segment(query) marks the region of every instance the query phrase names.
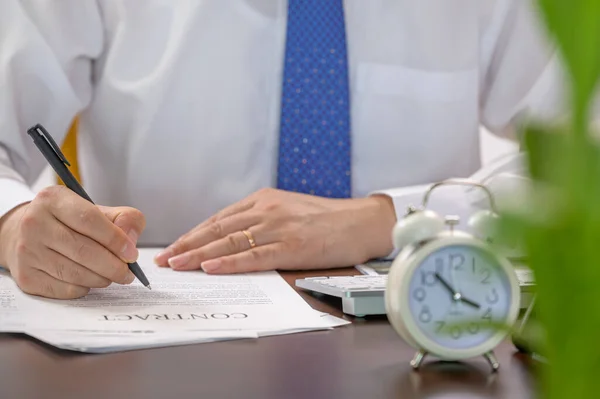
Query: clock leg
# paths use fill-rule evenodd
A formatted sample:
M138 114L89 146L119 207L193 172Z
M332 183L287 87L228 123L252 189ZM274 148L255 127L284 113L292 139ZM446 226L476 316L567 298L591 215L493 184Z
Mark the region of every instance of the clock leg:
M493 370L493 371L497 371L499 368L499 363L496 357L495 356L493 351L491 351L484 354L484 356L490 364Z
M416 353L413 358L410 362L410 364L414 369L418 369L420 366L424 358L427 354L427 352L421 350L417 352Z

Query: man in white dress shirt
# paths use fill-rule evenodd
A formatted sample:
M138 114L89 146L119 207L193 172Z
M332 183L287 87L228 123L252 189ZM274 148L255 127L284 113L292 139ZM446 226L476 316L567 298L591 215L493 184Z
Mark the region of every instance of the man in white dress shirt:
M480 124L497 134L508 133L535 97L549 90L551 55L537 16L527 0L308 0L190 0L3 0L0 4L0 259L24 292L58 299L83 296L93 287L131 283L134 278L124 262L137 259L136 244L167 246L155 263L179 270L203 269L208 273L231 273L273 269L345 267L393 253L390 232L397 218L423 193L423 185L446 178L470 176L480 168L479 131ZM60 143L74 117L79 114L79 158L85 188L99 206L92 205L65 188L51 187L35 195L29 188L47 164L26 134L27 128L41 122ZM469 204L447 197L446 204L464 210Z

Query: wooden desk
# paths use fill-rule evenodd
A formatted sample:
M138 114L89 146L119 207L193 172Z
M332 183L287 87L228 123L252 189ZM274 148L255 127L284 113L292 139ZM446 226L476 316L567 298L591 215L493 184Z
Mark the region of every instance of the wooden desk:
M514 348L507 342L497 352L501 365L500 371L494 375L482 358L462 364L427 362L420 372L413 372L408 364L414 351L397 336L384 317L367 319L355 319L353 324L330 331L305 333L249 340L243 340L136 351L104 355L89 355L60 351L23 336L0 335L0 395L1 399L58 398L244 398L277 399L300 398L462 398L532 398L534 381L525 357L515 354ZM334 301L325 302L302 292L302 296L315 308L341 316L341 304ZM296 278L326 274L322 272L284 273L286 280L292 284ZM351 274L351 269L326 272L331 275Z

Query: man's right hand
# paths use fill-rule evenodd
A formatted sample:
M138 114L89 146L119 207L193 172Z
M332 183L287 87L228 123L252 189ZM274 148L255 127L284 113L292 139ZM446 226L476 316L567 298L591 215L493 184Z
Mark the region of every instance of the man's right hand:
M136 261L138 256L136 247L137 239L145 227L145 220L141 211L126 207L103 207L92 204L65 187L54 186L43 190L30 202L16 207L0 219L0 265L6 266L20 288L27 293L51 298L66 299L78 298L87 294L91 288L104 288L112 283L129 284L135 280L126 263Z

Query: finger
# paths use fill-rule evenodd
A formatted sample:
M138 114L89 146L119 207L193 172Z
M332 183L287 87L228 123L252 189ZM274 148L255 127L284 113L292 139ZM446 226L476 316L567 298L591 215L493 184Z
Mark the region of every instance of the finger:
M256 202L253 198L249 197L245 199L229 206L220 211L212 217L206 220L197 226L188 233L185 234L182 238L200 229L204 228L208 225L214 222L234 215L240 213L250 210L255 204Z
M29 268L25 274L20 274L18 282L22 291L28 294L49 298L60 299L73 299L83 297L89 292L89 288L84 287L58 280L44 271L36 269Z
M117 256L125 261L132 262L136 260L138 256L138 252L134 244L121 229L114 225L96 206L82 198L67 188L56 188L56 189L44 191L43 197L44 203L55 217L70 229L90 238L103 246Z
M201 267L206 273L213 274L224 274L241 273L270 270L274 270L286 262L284 258L286 253L285 246L280 243L276 243L257 247L253 249L211 260L202 263Z
M53 226L47 242L43 243L48 247L78 264L83 265L95 273L114 282L121 284L129 284L134 281L135 277L126 264L106 248L90 238L72 230L67 226L57 221Z
M225 256L234 254L251 249L250 243L246 235L242 231L237 231L220 240L214 241L206 245L196 249L191 250L182 254L169 259L168 263L174 270L193 270L200 269L202 263L209 260L219 258Z
M216 219L200 228L196 228L193 233L189 233L179 239L164 251L158 254L155 258L155 262L160 265L170 265L169 260L176 256L204 246L212 242L222 239L235 232L237 232L257 224L261 218L257 212L243 211L221 219Z
M41 263L39 268L51 276L61 281L79 286L91 288L103 288L108 287L112 282L108 279L103 277L66 257L48 247L42 256L45 261Z
M257 216L254 214L247 215L248 211L254 206L254 201L248 200L233 205L225 209L219 213L205 221L177 239L174 243L168 246L164 251L160 252L154 257L154 261L157 265L165 267L169 266L169 259L175 256L206 244L210 242L226 236L234 231L244 229L257 223ZM231 220L227 220L239 215L245 215L240 219L236 218ZM205 239L210 236L214 237L209 240Z
M114 224L127 234L133 243L137 243L139 237L146 227L146 219L142 212L134 208L128 207L114 207L98 206L101 212Z

